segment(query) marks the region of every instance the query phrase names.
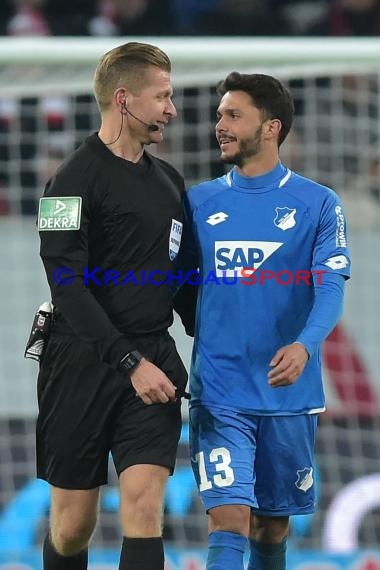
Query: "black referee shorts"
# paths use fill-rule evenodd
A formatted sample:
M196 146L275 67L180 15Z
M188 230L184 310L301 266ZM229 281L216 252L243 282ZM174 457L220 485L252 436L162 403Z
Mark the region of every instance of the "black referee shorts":
M109 451L111 452L118 475L128 467L138 464L152 464L167 467L172 474L174 469L177 447L181 429L181 401L165 404L145 405L135 394L133 387L126 385L125 378L105 364L100 362L93 350L77 339L52 332L38 377L38 397L39 411L36 437L37 459L37 476L60 488L69 489L91 489L107 483ZM167 331L159 334L134 339L134 344L139 351L163 371L180 390L186 386L187 373L176 349L175 342Z

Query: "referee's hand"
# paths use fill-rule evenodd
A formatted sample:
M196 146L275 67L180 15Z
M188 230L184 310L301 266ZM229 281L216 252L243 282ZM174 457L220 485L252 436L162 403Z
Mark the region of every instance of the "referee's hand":
M136 396L140 397L143 402L148 405L159 403L166 403L170 401L175 401L176 397L176 388L164 372L152 363L143 358L138 365L133 371L130 376L132 384L136 392Z

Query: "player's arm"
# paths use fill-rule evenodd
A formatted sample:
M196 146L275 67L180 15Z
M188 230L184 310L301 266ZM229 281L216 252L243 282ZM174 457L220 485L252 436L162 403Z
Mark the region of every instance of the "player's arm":
M289 385L295 382L302 373L307 361L318 349L339 320L343 310L345 281L350 275L350 262L346 234L346 223L342 203L336 194L331 192L326 198L322 206L318 222L316 238L313 252L312 269L314 289L314 303L304 328L293 344L279 349L273 358L270 364L272 368L268 375L270 385L274 387Z
M281 348L277 351L270 363L271 369L268 375L269 383L272 387L286 386L294 383L302 373L309 358L316 351L334 327L342 314L345 282L344 276L327 272L323 275L320 284L314 275L314 288L315 294L313 306L303 330L294 343Z
M78 173L68 176L63 172L47 186L40 204L38 223L41 243L40 253L45 269L54 305L68 323L77 337L92 347L99 358L113 368L122 372L128 382L132 382L138 395L147 403L158 402L165 402L175 397L175 388L165 374L152 364L147 362L136 350L135 346L114 326L101 306L85 284L85 271L88 266L88 235L93 206L85 190L86 184ZM67 210L71 217L62 229L57 228L60 211ZM50 219L43 221L44 213L51 214ZM138 366L140 370L137 376L132 371ZM141 376L149 376L149 380L140 380ZM136 362L130 361L134 353Z

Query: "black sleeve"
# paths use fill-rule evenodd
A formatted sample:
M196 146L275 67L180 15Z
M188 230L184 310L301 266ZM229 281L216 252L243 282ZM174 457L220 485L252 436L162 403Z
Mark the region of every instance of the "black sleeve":
M195 333L195 328L196 310L199 286L191 274L199 268L199 261L197 247L192 228L192 218L189 204L186 194L183 201L184 221L183 233L180 250L177 260L177 269L184 275L183 284L176 292L173 299L173 305L174 309L181 319L183 325L187 334L193 337Z
M41 244L40 253L45 269L51 292L53 302L70 326L77 337L92 346L101 361L107 363L116 370L123 356L135 348L114 326L101 306L91 292L84 284L84 271L88 264L88 243L89 225L92 215L85 183L80 174L75 175L62 172L45 189L44 198L41 197L38 221ZM62 203L70 210L70 198L78 198L71 203L80 204L78 214L78 229L46 229L47 223L41 221L41 217L47 198L55 198L50 202L52 210L62 208ZM60 284L56 282L61 274L73 278L69 284Z
M195 333L195 323L198 289L198 285L190 285L189 283L185 282L176 293L173 300L173 308L180 317L185 330L188 336L194 337Z

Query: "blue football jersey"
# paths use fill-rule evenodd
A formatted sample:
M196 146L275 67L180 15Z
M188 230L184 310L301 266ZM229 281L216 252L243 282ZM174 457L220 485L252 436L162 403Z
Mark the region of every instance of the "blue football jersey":
M349 277L350 264L347 246L344 211L339 197L330 189L294 173L279 163L271 172L255 177L242 176L234 169L224 176L192 187L187 193L189 220L198 257L201 280L197 307L196 330L190 376L192 405L201 404L261 415L287 415L311 413L323 410L325 405L321 369L321 357L319 348L312 354L302 374L294 385L274 389L268 385L269 363L279 348L296 341L305 326L314 301L314 279L322 280L327 271Z

